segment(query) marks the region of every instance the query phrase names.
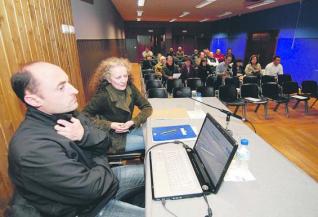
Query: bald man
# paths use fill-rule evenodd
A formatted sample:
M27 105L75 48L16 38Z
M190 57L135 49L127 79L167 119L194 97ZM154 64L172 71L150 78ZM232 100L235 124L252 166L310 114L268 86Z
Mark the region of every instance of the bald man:
M89 120L75 111L78 106L76 95L79 91L70 84L67 74L58 66L44 62L34 62L26 65L11 77L12 87L16 94L27 106L25 118L11 140L9 147L9 175L15 187L15 193L9 211L9 216L38 217L68 217L83 216L88 217L103 216L144 216L144 209L119 200L128 194L135 193L130 189L144 189L143 166L119 167L111 170L105 153L111 142L107 133L92 126Z

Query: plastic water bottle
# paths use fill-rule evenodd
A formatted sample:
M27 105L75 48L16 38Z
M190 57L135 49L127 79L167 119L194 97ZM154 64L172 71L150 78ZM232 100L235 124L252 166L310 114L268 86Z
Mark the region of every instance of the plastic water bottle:
M248 149L248 147L249 141L246 139L241 139L240 143L241 143L237 151L237 157L238 165L240 169L248 169L248 162L250 158L250 153Z

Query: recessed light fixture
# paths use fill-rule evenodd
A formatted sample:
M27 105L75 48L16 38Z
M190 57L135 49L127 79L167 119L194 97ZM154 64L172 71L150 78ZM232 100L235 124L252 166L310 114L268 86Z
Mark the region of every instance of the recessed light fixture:
M137 16L142 16L143 11L141 10L137 10Z
M247 6L248 9L252 9L266 5L271 4L275 2L275 0L265 0L265 1L255 4Z
M182 12L182 14L178 17L184 17L190 14L189 12L186 11Z
M141 18L137 18L138 23L140 20L141 22Z
M206 18L199 21L200 22L205 22L209 20L210 19Z
M147 31L151 33L155 31L153 29L150 29Z
M172 19L168 22L172 22L176 21L176 19Z
M145 3L145 0L138 0L137 3L137 4L139 7L143 7Z
M232 12L228 11L227 11L219 15L218 16L218 17L222 17L227 16L232 14Z
M202 8L216 1L217 0L205 0L195 6L197 8Z
M187 33L189 31L185 30L182 30L182 33Z

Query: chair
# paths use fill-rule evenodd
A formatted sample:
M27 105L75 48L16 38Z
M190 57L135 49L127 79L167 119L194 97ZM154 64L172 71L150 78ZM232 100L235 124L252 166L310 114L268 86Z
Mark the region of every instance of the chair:
M121 166L125 164L125 161L131 160L135 160L137 159L141 161L139 162L143 162L144 154L145 154L145 150L135 150L137 151L123 152L124 153L107 154L107 156L109 163L112 167L119 166Z
M166 88L152 88L148 90L148 98L168 98L168 94Z
M200 87L203 86L202 82L200 78L188 78L187 81L187 86L191 88L191 90L198 90L196 89Z
M183 84L182 79L174 79L170 80L167 80L167 91L170 93L172 93L172 91L174 88L183 87Z
M225 85L232 85L236 88L240 88L240 81L238 77L229 77L225 78Z
M150 73L154 74L155 73L153 69L143 69L142 72L143 77L147 74L152 74Z
M153 88L161 88L162 86L162 81L160 80L148 80L146 84L146 90Z
M190 97L192 96L192 92L190 87L176 87L178 88L174 88L173 91L173 97L176 98L185 98Z
M277 80L279 85L282 86L283 86L284 83L290 81L292 81L292 78L290 74L279 74L277 78L279 79Z
M311 104L311 109L318 100L318 89L317 82L313 80L305 80L304 82L303 80L301 87L302 85L302 95L306 95L312 98L316 98L316 99L312 105Z
M259 82L259 80L257 76L246 76L244 77L243 78L243 84L251 83L256 84L260 83Z
M289 81L283 83L283 94L288 95L286 96L290 99L292 98L296 100L296 102L294 106L293 105L293 110L294 108L295 110L299 103L303 101L305 105L305 113L308 113L308 103L309 97L307 96L303 96L298 94L299 89L298 84L297 82Z
M258 85L254 83L246 83L248 84L243 84L241 87L241 97L245 99L246 101L246 103L256 104L257 105L254 111L255 112L257 112L261 104L262 105L264 106L264 118L267 119L268 113L268 100L265 98L259 96L259 92Z
M202 97L213 97L215 96L213 87L207 86L206 87L202 86L198 88L197 91L198 92L200 92Z
M270 82L276 82L276 78L273 76L268 75L264 75L262 76L261 77L261 83L264 84Z
M156 75L153 73L148 73L144 75L144 79L146 83L148 80L155 80L156 79Z
M262 95L267 98L275 102L276 102L276 107L275 105L274 111L277 111L278 107L279 109L280 104L285 104L285 113L288 118L288 105L289 99L286 97L280 95L280 89L279 85L275 82L267 82L262 85Z
M237 91L234 85L221 85L219 89L219 98L225 105L230 106L234 106L236 107L234 113L235 114L236 114L240 106L242 106L242 112L243 120L246 120L246 105L245 101L237 96Z
M206 84L206 86L213 87L214 85L214 76L211 76L207 77L205 82Z

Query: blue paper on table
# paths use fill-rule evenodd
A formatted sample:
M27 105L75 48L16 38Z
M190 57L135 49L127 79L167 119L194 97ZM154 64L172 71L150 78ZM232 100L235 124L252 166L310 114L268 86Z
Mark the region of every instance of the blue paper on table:
M152 132L153 140L154 142L169 141L187 139L195 139L197 135L196 134L193 129L190 125L175 125L177 126L172 126L158 127L152 128Z

